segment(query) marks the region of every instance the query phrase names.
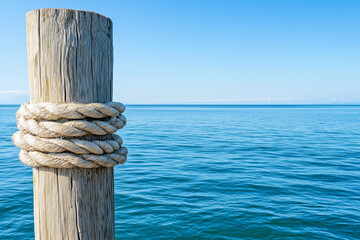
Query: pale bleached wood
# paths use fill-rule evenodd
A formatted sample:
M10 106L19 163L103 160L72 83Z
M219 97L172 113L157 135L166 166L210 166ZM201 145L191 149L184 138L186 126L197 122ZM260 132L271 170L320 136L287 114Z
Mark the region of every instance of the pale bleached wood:
M26 16L29 80L30 84L30 103L49 102L57 103L70 102L88 103L93 102L108 102L112 100L113 62L112 23L110 19L97 13L67 9L42 9L29 12ZM34 211L35 239L115 239L114 212L114 180L112 168L85 169L76 168L72 169L56 169L43 167L33 169L34 189Z

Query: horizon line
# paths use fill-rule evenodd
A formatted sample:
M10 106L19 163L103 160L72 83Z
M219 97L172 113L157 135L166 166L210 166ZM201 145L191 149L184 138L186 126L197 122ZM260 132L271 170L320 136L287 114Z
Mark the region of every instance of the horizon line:
M123 103L124 105L133 106L360 106L360 103L245 103L247 104L241 103ZM19 106L22 104L10 103L0 103L0 106Z

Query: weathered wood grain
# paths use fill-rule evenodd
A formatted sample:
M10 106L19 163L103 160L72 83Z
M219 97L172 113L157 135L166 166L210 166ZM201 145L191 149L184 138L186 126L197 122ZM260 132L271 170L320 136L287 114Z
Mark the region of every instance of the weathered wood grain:
M113 60L112 23L110 19L94 12L80 11L68 9L40 9L27 13L26 18L29 79L30 85L30 103L49 102L57 103L72 102L88 103L93 102L107 102L112 100ZM33 169L34 189L34 208L35 236L37 240L44 239L115 239L114 212L114 180L112 168L85 169L56 169L43 167Z

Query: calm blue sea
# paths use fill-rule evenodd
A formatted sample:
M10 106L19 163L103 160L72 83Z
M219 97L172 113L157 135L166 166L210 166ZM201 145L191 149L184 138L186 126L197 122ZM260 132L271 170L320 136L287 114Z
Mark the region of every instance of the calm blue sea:
M117 239L296 239L360 239L360 106L139 106L129 106L125 114L128 120L127 126L119 132L129 150L128 163L115 168L116 233ZM17 158L19 149L14 147L10 139L16 128L15 112L19 106L0 106L0 239L33 239L32 186L32 169L21 164Z

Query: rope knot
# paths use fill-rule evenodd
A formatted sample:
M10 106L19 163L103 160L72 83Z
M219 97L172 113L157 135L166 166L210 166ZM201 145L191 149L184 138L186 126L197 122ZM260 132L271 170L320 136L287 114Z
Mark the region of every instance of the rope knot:
M125 106L117 102L111 102L105 104L101 103L79 104L81 103L68 103L64 104L44 103L32 104L26 103L22 104L16 114L18 130L12 137L13 143L21 149L19 156L20 160L26 165L34 167L71 168L77 167L84 168L112 167L126 161L127 157L127 148L122 146L123 141L120 136L113 134L118 130L124 127L126 123L126 119L122 114L125 110ZM98 136L98 140L88 140L90 136Z

